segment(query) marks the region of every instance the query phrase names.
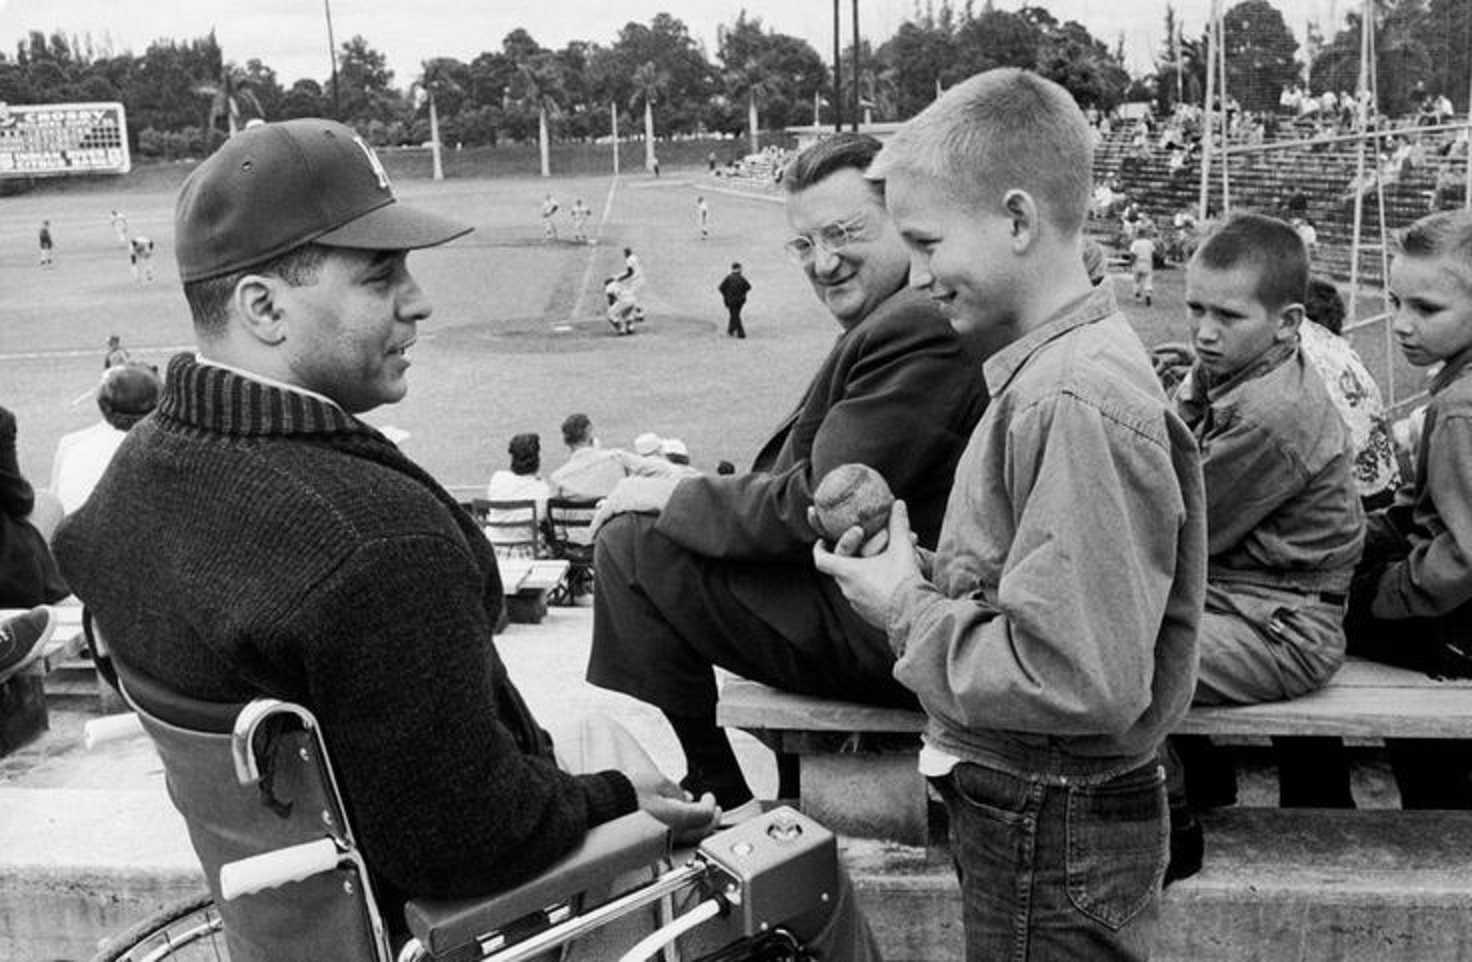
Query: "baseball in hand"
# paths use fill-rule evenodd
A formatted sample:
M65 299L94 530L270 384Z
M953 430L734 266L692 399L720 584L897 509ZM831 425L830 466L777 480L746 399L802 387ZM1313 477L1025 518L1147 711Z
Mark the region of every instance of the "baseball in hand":
M883 476L876 470L864 464L850 463L833 468L820 482L814 494L815 519L819 534L830 543L835 543L851 526L861 526L866 541L886 528L894 498Z

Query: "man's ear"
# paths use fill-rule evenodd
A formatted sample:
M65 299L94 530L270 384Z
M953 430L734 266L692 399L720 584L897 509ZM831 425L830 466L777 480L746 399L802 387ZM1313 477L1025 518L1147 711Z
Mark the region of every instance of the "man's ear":
M1305 315L1304 306L1298 303L1291 303L1280 310L1278 316L1278 327L1274 337L1276 341L1284 341L1297 336Z
M1028 249L1038 238L1040 223L1040 213L1036 201L1028 192L1018 189L1008 190L1004 196L1002 206L1004 214L1011 222L1012 245L1015 252L1020 253Z
M275 276L250 274L242 277L236 286L233 299L236 312L242 320L244 329L250 336L267 345L278 345L286 339L286 323L278 303L278 295L283 282Z

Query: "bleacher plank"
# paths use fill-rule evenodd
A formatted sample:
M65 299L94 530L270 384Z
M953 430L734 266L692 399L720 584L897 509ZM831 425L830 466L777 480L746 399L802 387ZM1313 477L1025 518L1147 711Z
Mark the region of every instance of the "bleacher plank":
M1185 734L1232 735L1315 735L1381 737L1472 738L1472 680L1435 681L1421 673L1351 658L1325 689L1292 700L1258 705L1221 707L1193 707L1176 731ZM785 731L870 732L920 732L925 727L922 713L839 701L780 691L741 678L732 678L724 685L718 708L718 722L728 727Z

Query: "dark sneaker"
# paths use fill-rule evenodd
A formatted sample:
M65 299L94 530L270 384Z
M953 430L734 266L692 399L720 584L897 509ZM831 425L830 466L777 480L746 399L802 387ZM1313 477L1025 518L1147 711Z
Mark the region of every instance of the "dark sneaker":
M39 657L46 643L54 633L56 621L49 607L40 606L0 623L0 685L5 682Z

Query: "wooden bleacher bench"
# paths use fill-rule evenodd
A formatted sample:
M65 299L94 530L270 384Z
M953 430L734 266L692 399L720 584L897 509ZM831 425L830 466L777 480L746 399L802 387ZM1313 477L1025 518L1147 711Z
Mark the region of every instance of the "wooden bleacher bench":
M1355 811L1285 810L1239 806L1201 814L1208 846L1203 871L1167 889L1152 957L1167 962L1236 962L1248 959L1336 960L1363 959L1390 962L1472 958L1472 930L1464 922L1472 900L1472 813L1363 809ZM848 838L881 840L851 843L870 860L854 868L867 913L892 927L919 916L919 933L960 926L959 896L950 888L948 859L928 825L927 786L915 768L922 714L791 694L733 676L723 684L717 716L722 725L746 729L799 755L803 809ZM1357 739L1395 737L1472 738L1472 681L1436 681L1416 672L1351 659L1326 689L1288 702L1226 708L1193 708L1177 731L1251 741L1268 735L1331 735ZM917 958L960 962L950 938L938 938ZM951 891L939 901L917 901L914 890Z
M507 603L508 619L514 623L538 624L546 614L548 595L566 581L570 562L562 560L500 558L497 562Z
M804 808L841 833L924 844L928 834L924 781L915 771L916 736L925 726L920 712L835 701L781 691L734 676L724 684L716 714L721 725L760 733L762 738L798 755ZM1317 735L1378 739L1387 737L1472 738L1472 681L1435 681L1420 673L1351 658L1326 688L1300 698L1276 703L1216 708L1194 707L1177 729L1178 733L1223 736Z

